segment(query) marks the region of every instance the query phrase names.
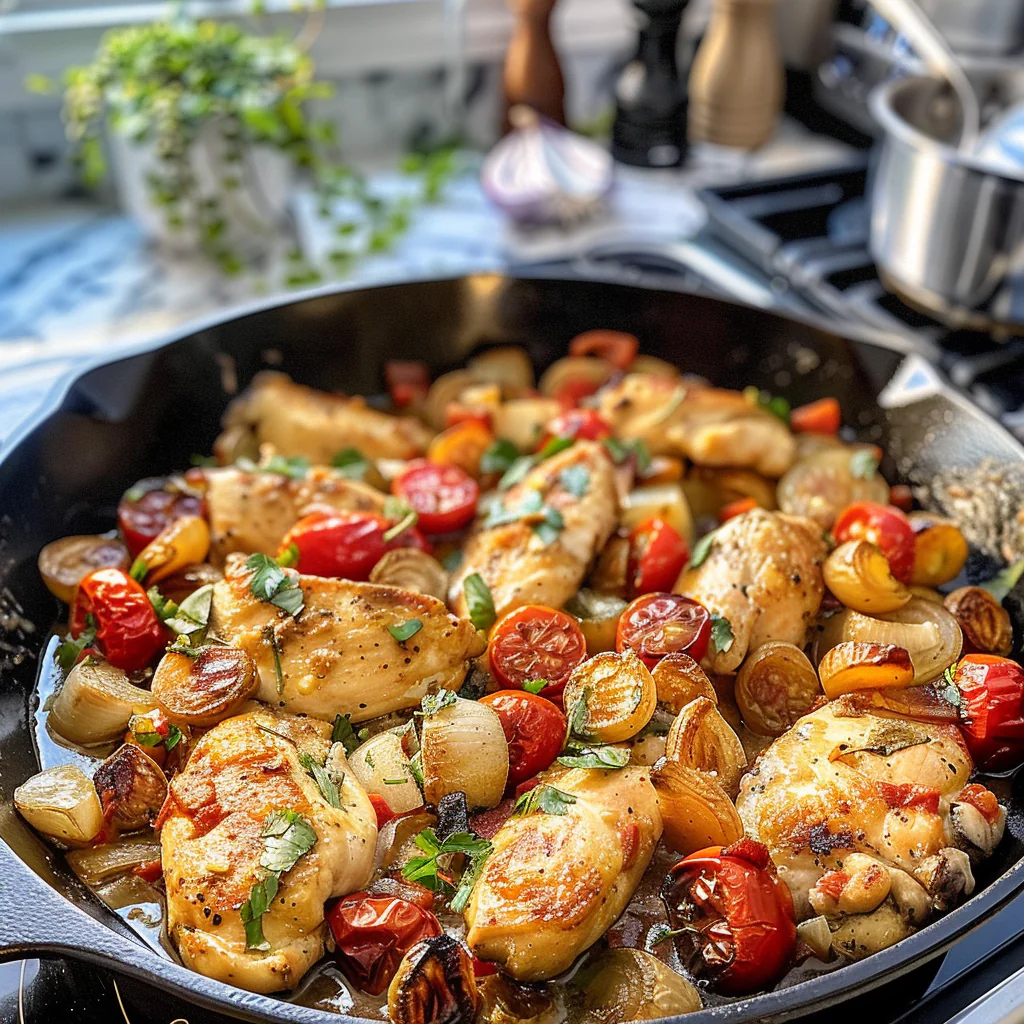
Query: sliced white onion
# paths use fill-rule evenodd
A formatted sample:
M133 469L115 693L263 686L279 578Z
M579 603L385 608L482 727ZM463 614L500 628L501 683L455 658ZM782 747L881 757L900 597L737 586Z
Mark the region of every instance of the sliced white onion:
M161 843L150 836L138 836L69 852L66 858L73 871L87 885L95 886L126 873L138 865L161 859Z
M423 806L423 797L414 777L409 758L404 752L400 736L390 732L383 732L372 737L355 750L348 759L352 772L368 794L380 796L395 814L403 814Z
M421 733L421 746L424 780L424 796L429 803L436 805L444 795L462 791L470 809L495 807L502 799L509 771L508 747L500 717L493 709L476 701L457 698L455 702L424 718Z
M43 834L68 843L85 843L91 841L103 827L103 816L99 798L93 783L77 766L63 765L48 769L32 777L15 789L14 806L30 825Z
M49 724L61 736L74 743L88 745L106 742L122 737L133 714L148 712L157 706L151 693L130 683L125 672L105 662L88 659L71 670L49 713Z

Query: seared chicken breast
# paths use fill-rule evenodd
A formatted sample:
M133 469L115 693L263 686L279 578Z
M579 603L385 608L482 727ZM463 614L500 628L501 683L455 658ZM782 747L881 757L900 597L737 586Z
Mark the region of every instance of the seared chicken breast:
M350 771L346 773L343 748L330 742L329 724L263 709L227 720L214 727L198 742L185 767L170 783L169 811L161 831L162 860L167 896L168 931L186 966L207 976L254 992L269 993L292 988L325 951L324 901L362 888L371 878L377 831L372 804ZM268 950L248 949L240 909L263 876L264 822L272 812L284 809L301 814L317 834L314 846L280 877L278 894L261 922ZM328 759L338 785L340 808L332 807L298 758L306 753L321 765Z
M465 916L468 927L467 943L478 958L497 963L502 970L520 982L548 979L566 970L576 957L592 945L621 914L646 869L663 829L656 793L644 768L629 768L615 771L574 769L553 781L558 790L575 798L563 814L536 813L511 818L493 837L494 850L474 888Z
M224 580L215 584L210 632L253 657L260 677L258 699L290 710L333 720L336 714L349 714L355 723L418 704L425 693L442 688L457 690L465 677L470 659L483 652L484 640L468 621L451 616L441 600L395 587L310 576L296 576L303 592L304 607L296 618L250 593L251 575L241 554L228 557ZM422 628L406 642L398 642L387 629L414 619L421 621Z
M746 468L776 479L789 468L796 456L796 443L788 427L771 413L751 403L739 392L709 387L701 383L645 374L628 374L615 385L602 389L599 395L599 411L618 437L625 439L643 439L652 454L683 456L699 466Z
M325 467L314 467L302 480L275 473L245 471L234 467L206 470L206 497L211 534L211 557L218 565L232 552L276 554L283 537L311 506L325 506L342 511L381 513L386 495L366 484L341 477Z
M618 506L613 466L602 446L593 442L581 442L534 467L521 483L504 493L501 504L510 514L539 495L543 508L492 528L482 524L466 544L463 560L450 588L450 604L458 615L468 614L463 588L466 577L478 572L490 588L498 617L522 605L537 604L560 607L576 593L596 555L608 540L617 522ZM544 521L546 508L555 509L563 523L550 538L534 529ZM574 490L583 492L578 498Z
M755 509L729 520L715 532L708 556L698 567L685 570L677 582L674 591L702 603L707 609L728 619L735 639L727 650L708 652L712 670L717 673L735 672L749 651L771 640L784 641L803 647L824 595L822 567L827 551L820 529L808 519Z
M368 407L363 398L349 398L319 391L297 384L281 373L265 372L256 376L247 391L233 401L224 416L223 431L214 446L214 451L223 462L233 462L240 455L256 456L262 444L268 444L284 456L304 456L314 463L330 465L333 455L346 448L355 448L368 458L409 459L422 454L430 440L431 433L418 420L391 415Z
M970 864L991 852L1002 836L1005 814L990 793L979 800L977 785L964 794L972 764L956 724L915 721L854 707L841 698L810 714L768 747L741 783L737 806L748 835L767 845L783 879L789 884L799 919L821 913L830 919L836 949L853 959L891 944L922 924L934 909L945 909L974 888ZM991 821L975 805L988 803Z

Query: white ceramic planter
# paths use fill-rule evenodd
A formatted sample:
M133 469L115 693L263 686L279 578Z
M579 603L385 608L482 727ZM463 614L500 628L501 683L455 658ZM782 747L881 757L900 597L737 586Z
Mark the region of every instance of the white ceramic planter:
M191 154L191 165L201 197L216 197L228 225L225 240L233 248L248 252L266 250L286 229L294 176L291 162L276 149L266 146L250 147L240 163L229 164L223 160L225 144L216 125L212 122L203 128ZM198 232L188 227L177 229L168 226L165 208L155 205L150 198L147 176L162 168L151 143L138 144L111 130L108 135L111 166L120 203L125 212L141 225L146 235L161 245L178 252L194 252L200 247ZM239 188L226 188L222 182L229 175L240 180Z

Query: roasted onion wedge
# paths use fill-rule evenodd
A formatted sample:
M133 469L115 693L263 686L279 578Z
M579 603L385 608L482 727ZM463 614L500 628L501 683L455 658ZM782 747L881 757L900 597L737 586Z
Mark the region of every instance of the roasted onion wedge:
M667 736L665 755L667 759L713 776L731 798L738 792L740 779L746 767L746 755L741 741L719 712L715 702L705 697L697 697L683 708L674 721Z
M104 813L104 819L122 831L135 831L151 825L156 818L167 795L167 781L161 768L136 744L124 744L99 766L93 779Z
M743 836L743 824L732 801L716 780L679 762L667 760L658 764L651 772L651 780L657 793L663 821L663 839L669 848L682 855L687 855L710 846L728 846Z
M860 612L873 615L895 611L907 604L912 596L908 587L893 576L887 558L876 545L864 540L853 540L842 544L829 555L823 567L824 580L830 591L846 606Z
M410 547L403 547L386 552L370 573L369 582L394 586L417 593L435 597L442 601L447 599L449 576L439 562L426 552Z
M658 704L675 714L679 713L684 707L697 697L704 697L717 704L718 696L709 678L697 662L685 653L677 652L662 658L652 670L652 676L655 682Z
M896 645L852 641L839 644L827 653L818 666L823 689L828 698L832 699L857 689L874 688L895 688L908 687L914 685L914 667L909 654L905 649Z
M59 735L73 743L90 745L108 742L123 736L133 714L146 712L156 707L156 701L150 692L130 683L125 672L105 662L89 658L74 667L68 675L52 706L47 722Z
M97 569L113 567L128 571L130 558L127 548L119 539L93 535L65 537L47 544L40 552L38 558L38 568L44 583L54 596L68 604L73 603L75 590L82 578Z
M579 723L579 735L606 743L616 743L630 739L642 730L650 720L657 706L657 690L650 672L632 650L621 654L603 653L583 663L574 670L564 691L563 702L571 721ZM576 710L582 701L583 711Z
M438 937L422 940L406 952L388 990L388 1015L392 1024L473 1024L480 1002L471 956L455 938L445 934Z
M817 674L806 655L795 645L780 641L772 641L759 647L747 657L736 678L734 695L745 725L753 732L765 736L780 736L808 711L822 693Z
M631 948L614 948L589 963L575 980L584 988L584 1020L589 1024L616 1024L669 1017L699 1011L702 1006L699 992L689 981L647 951Z
M259 681L254 662L246 652L238 648L210 644L200 647L195 655L168 651L159 663L152 682L153 695L170 720L191 726L212 726L236 713L244 702L255 694Z

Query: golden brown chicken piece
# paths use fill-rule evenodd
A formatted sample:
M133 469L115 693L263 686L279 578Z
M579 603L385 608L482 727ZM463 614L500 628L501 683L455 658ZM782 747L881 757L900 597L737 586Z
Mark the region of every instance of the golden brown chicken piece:
M646 769L632 767L615 771L574 769L553 780L558 790L576 799L560 814L539 812L511 818L493 838L494 851L486 863L466 911L468 945L478 958L496 963L508 974L521 982L548 979L567 969L576 957L592 945L621 914L646 869L663 829L657 797Z
M481 526L466 544L463 560L450 588L450 604L458 615L468 614L462 585L468 575L478 572L490 588L498 617L522 605L539 604L560 608L579 588L592 561L608 539L617 523L618 507L613 465L601 445L591 442L581 442L535 467L523 481L502 496L505 510L515 510L539 493L545 508L554 508L562 517L564 524L548 542L534 530L543 518L543 509L509 523L492 527ZM579 498L572 491L579 483L585 488Z
M751 403L739 392L709 387L699 383L646 374L628 374L617 383L599 391L599 411L618 437L625 439L642 439L652 454L682 456L701 466L747 468L769 477L778 478L789 468L796 456L796 443L787 426L771 413Z
M729 520L715 532L709 554L698 567L685 570L677 582L674 590L703 604L708 610L728 618L735 640L727 650L708 652L712 670L718 674L736 671L749 651L771 640L784 641L803 647L807 639L808 630L818 612L824 592L822 566L827 552L820 530L808 519L755 509Z
M423 454L432 434L421 423L411 418L394 416L368 407L361 397L350 398L319 391L297 384L280 372L263 372L256 376L247 390L231 403L223 419L223 431L214 446L214 453L225 463L234 462L241 454L255 458L261 445L268 444L283 456L304 456L314 463L330 465L333 455L346 448L354 448L370 459L409 459Z
M468 621L451 616L441 600L396 587L294 574L303 590L304 607L297 618L251 595L251 575L241 554L228 557L224 580L215 584L210 630L225 641L246 651L255 661L260 678L259 699L288 709L332 720L338 714L349 714L355 723L418 704L426 692L442 688L456 690L461 686L471 658L483 652L484 640ZM418 618L423 628L402 644L387 629Z
M371 878L377 830L375 813L369 799L346 766L343 747L331 744L329 724L264 709L220 722L198 742L182 772L170 783L170 810L161 830L162 858L167 895L168 931L186 966L202 974L254 992L268 993L292 988L325 951L324 901L362 888ZM269 951L248 950L240 908L249 898L253 886L263 878L264 822L272 812L285 809L301 814L316 832L316 843L280 880L279 892L261 922ZM332 807L299 759L300 754L308 754L320 765L327 760L338 785L340 808Z
M936 909L944 909L974 889L970 863L990 854L1002 835L1005 815L989 792L973 786L963 794L972 765L956 724L914 721L881 712L863 711L841 698L806 716L768 748L742 781L737 806L748 834L766 844L794 898L798 919L825 913L833 929L833 947L854 959L890 945L917 927ZM974 804L988 802L991 821Z
M231 552L276 554L282 538L311 505L327 506L342 511L381 513L386 498L384 494L367 484L341 477L326 467L313 467L304 479L296 479L277 473L245 471L235 467L206 470L206 497L211 533L211 559L220 565Z

